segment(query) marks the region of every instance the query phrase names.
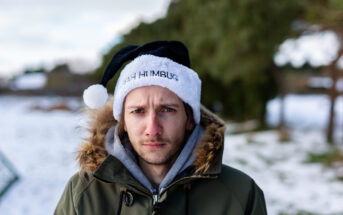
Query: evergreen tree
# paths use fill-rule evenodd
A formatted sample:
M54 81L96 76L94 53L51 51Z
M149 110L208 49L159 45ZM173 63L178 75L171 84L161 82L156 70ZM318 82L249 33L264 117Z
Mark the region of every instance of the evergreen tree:
M202 80L202 100L203 104L213 110L218 111L225 117L236 120L258 119L263 123L267 101L277 94L276 84L270 71L273 60L273 56L279 44L292 33L292 22L302 14L302 8L296 0L279 1L271 0L241 0L237 1L229 0L214 0L210 1L200 0L175 0L170 3L166 17L159 19L152 23L141 23L123 36L121 42L112 47L103 58L103 64L96 70L96 78L99 79L110 59L118 50L128 44L142 44L154 40L181 40L186 44L190 52L192 67L199 75ZM112 92L114 86L113 81L111 89Z

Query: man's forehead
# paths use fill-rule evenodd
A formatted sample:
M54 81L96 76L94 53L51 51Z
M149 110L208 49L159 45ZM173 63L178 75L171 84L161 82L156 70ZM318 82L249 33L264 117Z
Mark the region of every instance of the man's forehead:
M133 90L129 93L128 94L125 99L125 106L132 105L143 105L148 102L157 102L161 104L169 104L178 105L182 103L182 100L174 93L168 89L167 88L153 85L154 86L146 86L137 88Z

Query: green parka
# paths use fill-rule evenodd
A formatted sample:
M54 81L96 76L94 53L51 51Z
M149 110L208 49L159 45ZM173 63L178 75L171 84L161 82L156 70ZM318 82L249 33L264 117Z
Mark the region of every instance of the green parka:
M240 171L222 164L222 160L225 126L224 122L204 108L201 109L201 124L204 129L203 135L194 152L196 156L194 163L181 174L160 194L152 194L135 179L121 162L113 156L108 154L104 146L105 136L109 128L116 124L112 112L111 101L99 110L91 113L92 119L89 130L91 134L82 146L78 154L81 170L70 179L60 200L55 211L54 215L92 215L123 214L138 215L152 214L173 215L177 214L212 215L228 214L233 215L262 215L267 214L263 192L250 177Z

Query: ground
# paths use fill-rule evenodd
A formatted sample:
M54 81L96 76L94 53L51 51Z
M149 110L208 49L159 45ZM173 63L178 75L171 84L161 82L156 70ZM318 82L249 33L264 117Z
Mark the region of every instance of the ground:
M343 214L343 183L340 179L343 175L343 163L335 162L331 165L311 161L309 154L325 154L331 150L325 140L325 135L324 131L328 107L328 100L326 96L299 96L291 95L286 98L286 118L288 125L293 126L290 130L290 140L286 142L279 142L277 130L234 134L229 126L225 139L224 162L245 172L251 176L264 191L267 203L268 213L272 215L277 214ZM78 167L75 161L75 153L85 134L83 127L85 123L85 117L79 110L82 104L79 99L71 98L47 97L26 97L0 96L0 134L2 138L0 142L0 150L13 165L20 178L0 200L0 214L13 215L22 214L29 215L52 214L57 203L69 178L77 171ZM336 140L343 146L343 98L341 97L336 108L338 114ZM269 102L268 109L268 122L272 125L277 123L278 115L278 99ZM68 107L69 111L63 110L52 110L51 106L60 107Z

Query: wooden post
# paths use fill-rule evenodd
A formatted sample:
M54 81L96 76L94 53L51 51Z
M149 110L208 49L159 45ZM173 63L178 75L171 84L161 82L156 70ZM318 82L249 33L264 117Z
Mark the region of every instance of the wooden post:
M285 97L287 93L286 86L285 82L280 71L275 65L274 63L271 63L271 66L270 66L272 74L277 84L279 92L280 100L280 105L279 122L278 126L279 134L279 140L282 141L287 141L289 138L288 132L285 123Z
M337 67L337 63L340 58L343 54L343 45L341 45L336 57L327 68L327 69L331 70L329 71L331 75L332 83L331 87L329 91L330 103L329 116L327 130L326 136L328 143L333 144L334 144L334 139L335 119L335 109L334 111L337 96L338 96L337 88L336 87L337 81L339 77L339 70ZM343 40L339 41L342 42L342 41Z

